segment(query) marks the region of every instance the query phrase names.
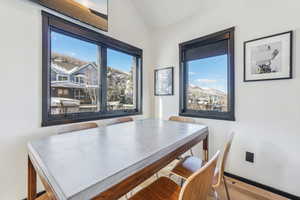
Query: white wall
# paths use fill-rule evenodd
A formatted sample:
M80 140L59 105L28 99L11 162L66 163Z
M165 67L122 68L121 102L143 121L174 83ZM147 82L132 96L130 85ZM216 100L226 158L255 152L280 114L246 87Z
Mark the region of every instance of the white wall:
M42 82L42 41L41 37L42 31L41 7L27 0L1 0L0 5L0 57L1 61L0 72L0 95L1 93L0 105L0 200L17 200L26 197L27 152L26 145L28 141L56 133L57 127L41 128L41 110L42 90L41 86ZM144 115L139 117L147 117L151 114L149 108L149 92L152 86L148 84L150 80L147 75L150 69L150 52L148 46L148 36L147 29L138 15L130 0L109 0L109 35L115 38L144 49Z
M178 43L190 40L234 26L236 27L235 50L236 62L235 66L236 112L236 121L232 122L204 119L196 119L200 122L208 125L211 133L210 145L211 154L222 147L228 132L235 131L236 135L229 161L227 171L232 173L279 189L300 196L300 161L299 156L300 126L300 82L299 57L300 15L299 10L300 4L299 0L230 0L224 1L220 0L206 1L199 13L175 25L153 31L152 36L152 47L155 68L170 66L175 66L175 96L167 97L155 97L155 116L166 120L169 116L178 114L179 93L178 60ZM294 51L294 78L290 80L243 83L243 41L282 32L289 30L295 30ZM245 163L245 150L255 152L255 164Z
M300 176L299 141L298 124L300 124L300 92L300 72L297 68L299 61L297 56L300 43L299 39L300 17L299 11L300 4L299 0L266 0L262 1L256 0L217 0L211 1L203 0L204 5L199 14L177 24L158 30L154 30L149 35L146 27L141 20L130 0L109 0L109 35L115 38L134 45L144 49L144 115L139 117L147 117L152 116L152 110L155 110L154 116L166 119L171 115L178 115L178 43L209 34L236 25L236 115L237 121L233 122L202 119L196 119L200 122L207 124L210 128L211 137L210 141L211 153L221 148L227 133L232 130L237 133L230 157L227 171L300 196ZM24 198L26 194L26 172L27 168L26 157L26 143L31 140L56 133L57 127L41 128L41 100L42 96L41 79L42 62L41 49L41 7L27 0L1 0L0 7L0 56L1 60L0 73L0 89L1 93L0 108L0 180L0 199L13 200ZM294 73L294 79L290 80L243 83L243 41L289 30L295 30ZM175 66L175 96L169 97L153 97L153 67ZM257 157L254 165L244 162L244 154L246 150L253 151Z

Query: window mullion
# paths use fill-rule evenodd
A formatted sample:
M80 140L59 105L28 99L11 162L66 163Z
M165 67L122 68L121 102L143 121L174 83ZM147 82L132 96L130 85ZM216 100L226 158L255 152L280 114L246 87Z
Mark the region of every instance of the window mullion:
M101 112L106 113L107 111L107 47L103 46L101 48L101 70L100 77L101 83L100 87L101 93Z
M139 94L140 90L140 86L141 82L140 79L141 73L140 69L141 61L138 57L135 57L135 64L136 62L135 71L136 69L135 77L133 82L135 93L135 109L137 110L140 104L140 99L138 94Z

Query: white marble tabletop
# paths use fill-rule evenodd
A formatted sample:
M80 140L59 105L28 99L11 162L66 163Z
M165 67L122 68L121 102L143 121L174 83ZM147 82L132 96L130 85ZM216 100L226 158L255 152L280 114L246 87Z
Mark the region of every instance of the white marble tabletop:
M80 200L89 199L108 189L131 175L165 156L176 149L180 145L187 143L202 134L206 135L208 131L207 127L202 125L152 119L141 120L103 127L48 137L28 143L29 153L34 165L38 170L48 181L59 200Z

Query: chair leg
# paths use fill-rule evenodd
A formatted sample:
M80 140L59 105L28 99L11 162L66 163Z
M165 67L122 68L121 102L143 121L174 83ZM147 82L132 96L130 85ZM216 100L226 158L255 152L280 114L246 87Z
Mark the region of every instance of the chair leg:
M227 200L230 200L230 197L228 188L227 183L224 176L223 175L223 179L226 193L227 196Z
M181 184L180 182L181 187L182 187L184 183L184 179L183 178L179 178L181 179Z
M212 188L214 194L215 200L219 200L219 196L215 188Z

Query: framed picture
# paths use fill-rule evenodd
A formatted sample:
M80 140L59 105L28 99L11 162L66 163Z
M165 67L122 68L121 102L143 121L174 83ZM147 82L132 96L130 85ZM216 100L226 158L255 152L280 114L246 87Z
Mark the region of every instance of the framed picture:
M40 4L41 5L65 15L82 22L104 31L108 31L108 0L31 0L33 1Z
M249 41L244 42L244 82L253 81L275 80L282 79L292 79L292 49L293 31L282 33L261 38Z
M174 78L173 79L174 73L174 68L172 67L167 67L169 68L156 69L155 72L155 96L170 96L174 94L174 90L173 86Z

